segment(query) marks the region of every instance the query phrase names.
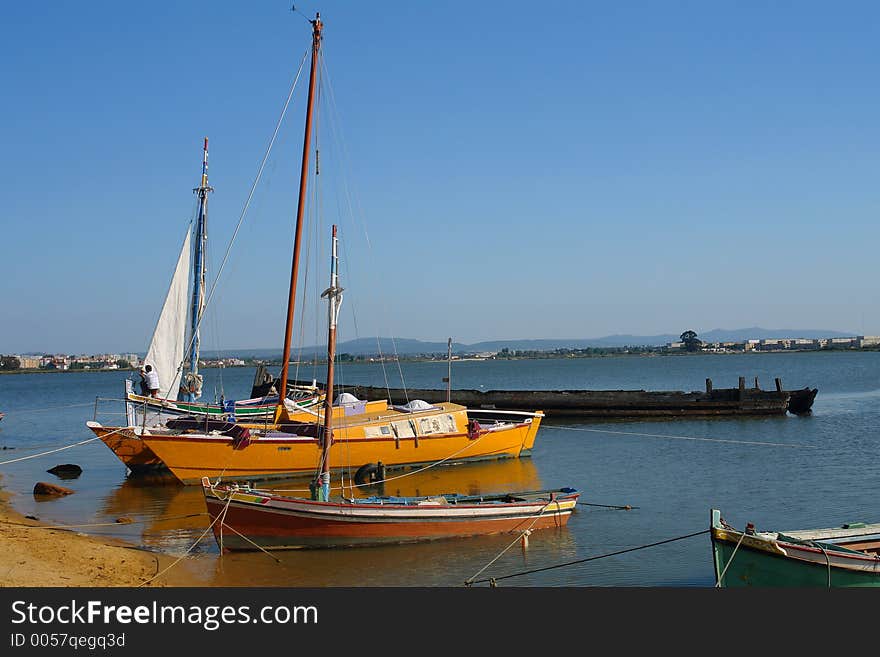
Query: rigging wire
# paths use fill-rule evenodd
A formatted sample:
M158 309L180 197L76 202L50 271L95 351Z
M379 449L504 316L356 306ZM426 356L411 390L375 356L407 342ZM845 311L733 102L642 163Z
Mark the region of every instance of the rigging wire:
M582 427L569 427L557 425L545 425L543 427L562 430L590 432L641 437L661 438L666 439L696 441L719 443L739 444L759 446L811 449L821 449L817 446L794 443L781 443L761 441L749 441L729 439L720 439L701 437L646 433L617 431L606 429L593 429Z
M340 173L344 195L352 221L360 225L366 242L368 258L372 267L368 270L368 274L375 270L375 256L364 216L365 214L359 197L348 184L348 174L350 170L350 159L344 136L340 126L341 122L330 75L325 64L324 69L329 109L329 117L330 131L339 155L337 159L339 163ZM386 389L390 391L389 379L379 333L377 332L376 337L377 351ZM390 316L385 299L379 299L384 308L381 316L386 317ZM356 336L359 336L359 329L355 323ZM354 312L356 304L352 301L352 312ZM384 287L381 283L378 287Z
M303 66L311 49L307 49L303 56L298 70L292 83L269 142L255 178L249 192L235 228L226 250L220 266L212 284L210 292L205 302L204 308L208 307L212 301L235 240L242 225L257 186L258 185L290 103L292 96L300 78ZM196 333L200 327L205 315L204 310L196 326ZM195 336L192 336L188 349L191 349ZM182 373L183 361L178 368L178 374Z

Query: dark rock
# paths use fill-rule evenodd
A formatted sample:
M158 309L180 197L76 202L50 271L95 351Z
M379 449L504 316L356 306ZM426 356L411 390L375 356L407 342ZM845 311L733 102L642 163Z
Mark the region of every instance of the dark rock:
M35 486L33 492L34 496L66 496L75 492L71 489L44 482L38 482Z
M39 521L39 518L35 516L31 515L26 515L25 517L26 519L30 519L35 521Z
M132 518L126 517L120 517L115 520L116 523L123 524L129 524L133 522Z
M71 479L79 477L82 472L82 468L75 464L60 464L46 471L62 479Z

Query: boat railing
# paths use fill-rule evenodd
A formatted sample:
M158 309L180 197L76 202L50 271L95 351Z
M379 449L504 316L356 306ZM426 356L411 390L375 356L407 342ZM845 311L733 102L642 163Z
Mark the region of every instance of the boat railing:
M126 417L125 405L127 400L120 398L112 398L96 397L95 400L93 415L93 421L103 424L109 424L104 420L109 420L118 425L117 419ZM103 420L98 418L105 418Z
M162 409L149 404L145 401L141 402L122 398L95 397L93 420L105 426L137 426L146 427L158 424L165 420L168 416L162 413Z

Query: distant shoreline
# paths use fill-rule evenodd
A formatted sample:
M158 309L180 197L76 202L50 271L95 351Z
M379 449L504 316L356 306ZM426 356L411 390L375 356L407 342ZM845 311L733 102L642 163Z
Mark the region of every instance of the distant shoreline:
M601 358L630 358L635 357L690 356L694 357L718 355L724 356L733 355L771 355L801 353L859 353L880 351L880 347L867 347L858 349L848 348L801 349L737 351L666 352L604 353L582 354L557 354L548 352L545 356L534 355L510 356L490 358L466 357L453 359L452 362L491 362L521 360L546 360L559 359L563 360ZM101 369L32 369L0 370L0 375L33 374L111 373L126 372L137 372L139 368ZM242 365L227 365L223 367L207 366L201 369L231 369L256 367L261 364L270 367L280 367L282 363L278 360L246 363ZM395 360L387 360L383 362L430 362L447 364L446 358L412 357L402 357ZM375 364L383 361L353 360L347 364ZM322 360L317 363L327 362Z

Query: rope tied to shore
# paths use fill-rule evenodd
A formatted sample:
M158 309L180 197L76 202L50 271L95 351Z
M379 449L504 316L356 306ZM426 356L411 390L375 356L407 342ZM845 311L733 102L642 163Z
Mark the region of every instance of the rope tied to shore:
M69 449L101 439L97 436L92 438L77 442L72 444L48 451L32 455L6 461L0 462L0 466L6 465L18 462L40 457L48 455Z
M35 525L10 521L0 521L0 523L28 529L63 530L97 527L114 526L145 523L148 522L160 522L172 520L183 519L205 516L207 512L195 513L182 515L159 517L147 517L137 520L127 519L123 522L118 521L110 522L65 525Z
M160 576L168 571L189 555L189 554L213 528L216 523L224 517L232 498L230 495L226 502L223 512L216 517L190 547L179 557L165 568L158 572L148 579L140 583L137 587L143 587L150 583Z
M500 553L468 579L465 582L465 586L471 586L477 576L483 572L496 561L515 544L531 534L531 530L534 525L543 515L550 506L555 504L558 512L560 509L558 499L553 499L541 508L541 512L535 517L527 528L521 531L514 540L503 549ZM490 578L493 582L494 587L494 578Z
M601 433L630 436L658 438L677 440L699 441L717 443L738 444L760 446L792 448L813 449L820 449L818 446L793 443L782 443L759 441L750 441L727 439L720 439L701 437L633 432L617 431L606 429L593 429L582 427L569 427L557 425L545 425L546 428L562 430Z
M730 558L725 565L716 582L715 588L721 588L724 577L736 554L746 534L743 532L740 537L732 553Z
M644 549L682 540L709 533L709 529L702 531L645 545L577 560L569 562L509 574L498 577L493 577L480 580L466 580L465 585L470 586L474 584L489 582L491 586L495 587L497 582L501 580L550 570L579 564L604 558ZM492 563L490 563L478 572L481 572ZM493 561L497 560L497 556Z

